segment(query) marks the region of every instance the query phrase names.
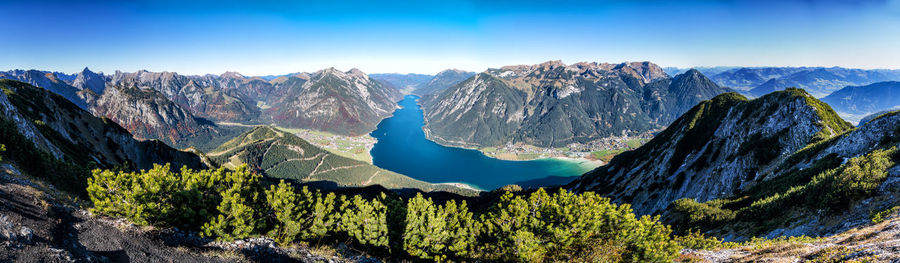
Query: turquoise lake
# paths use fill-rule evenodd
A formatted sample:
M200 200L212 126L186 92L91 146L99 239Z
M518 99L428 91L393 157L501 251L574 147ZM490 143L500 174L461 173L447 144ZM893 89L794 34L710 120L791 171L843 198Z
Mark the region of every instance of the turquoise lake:
M491 190L505 185L517 183L532 186L556 183L569 180L594 168L590 163L552 159L542 159L530 161L508 161L488 157L476 150L442 146L427 139L422 128L424 124L423 112L416 102L420 97L408 94L399 104L401 108L395 111L393 116L380 122L376 130L370 134L378 140L371 151L374 165L424 181L434 183L464 183L483 190Z

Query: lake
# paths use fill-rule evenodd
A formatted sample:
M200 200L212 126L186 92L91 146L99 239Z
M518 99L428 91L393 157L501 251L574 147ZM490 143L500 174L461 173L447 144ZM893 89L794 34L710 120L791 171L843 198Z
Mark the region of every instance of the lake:
M399 104L401 108L395 111L393 116L380 122L376 130L370 134L378 140L371 151L374 165L389 170L431 183L464 183L483 190L490 190L509 184L518 183L529 186L533 186L568 180L596 167L589 162L582 162L553 159L543 159L528 161L508 161L488 157L476 150L442 146L427 139L422 128L424 124L423 111L416 102L420 97L408 94Z

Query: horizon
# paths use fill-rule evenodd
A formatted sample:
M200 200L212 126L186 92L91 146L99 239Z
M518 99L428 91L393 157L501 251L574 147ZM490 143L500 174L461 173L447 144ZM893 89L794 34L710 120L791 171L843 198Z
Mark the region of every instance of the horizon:
M132 73L140 71L145 71L157 73L168 72L186 76L195 76L214 75L219 76L230 72L237 73L245 77L270 77L285 76L304 73L310 74L330 68L334 68L339 71L344 72L348 72L353 69L359 69L357 68L343 69L335 67L326 66L318 70L310 71L296 71L285 73L267 73L255 75L251 75L236 71L227 71L219 73L214 72L198 73L200 74L193 73L189 74L175 71L165 70L156 71L144 69L140 69L135 71L125 71L116 69L111 72L91 69L90 67L86 66L79 70L69 72L36 68L9 68L4 71L22 70L26 71L33 70L73 75L82 72L85 68L95 73L106 75L111 75L118 71L125 73ZM723 68L733 69L748 68L839 68L850 69L873 70L900 70L900 68L857 68L837 66L710 66L688 67L675 67L656 64L663 69L675 69L679 71L686 71L692 69L696 69L700 70L704 69ZM426 75L433 76L445 70L462 70L455 68L448 68L434 73L400 72L371 72L362 71L367 75L387 74L406 75ZM498 69L506 66L529 65L536 65L556 60L551 60L529 64L525 64L505 65L485 68L484 70L479 71L463 70L469 72L480 73L492 69ZM567 63L563 60L563 64L568 65L579 63L605 63L614 64L636 62L649 62L654 63L651 61L631 61L613 62L591 61L582 61L571 63Z
M892 46L900 41L900 0L845 1L841 0L774 1L660 1L640 2L612 0L590 3L571 1L542 2L538 1L480 3L473 1L400 1L377 3L358 1L323 3L319 2L165 1L34 1L10 3L0 13L0 22L9 25L8 35L26 37L0 42L0 48L10 51L0 56L0 67L11 69L34 69L61 72L77 72L86 67L101 72L169 71L187 75L199 75L230 71L249 76L281 75L299 72L311 72L330 67L346 70L357 68L367 73L430 74L452 68L476 72L507 65L530 65L555 60L570 64L583 61L617 63L628 61L649 61L664 67L689 68L718 67L836 67L867 69L900 69L900 50Z

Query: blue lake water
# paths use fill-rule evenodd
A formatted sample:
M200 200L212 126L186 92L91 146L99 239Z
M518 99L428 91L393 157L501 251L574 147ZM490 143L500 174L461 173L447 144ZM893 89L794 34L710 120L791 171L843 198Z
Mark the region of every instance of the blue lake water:
M423 112L417 104L418 96L408 95L398 103L402 108L395 111L393 116L382 121L371 135L378 140L371 151L374 165L424 181L434 183L465 183L484 190L491 190L505 185L527 181L539 184L543 181L558 181L558 179L540 180L549 177L568 177L581 175L593 168L590 163L549 159L542 159L530 161L508 161L487 157L478 151L453 147L445 147L427 139L422 128L424 123Z

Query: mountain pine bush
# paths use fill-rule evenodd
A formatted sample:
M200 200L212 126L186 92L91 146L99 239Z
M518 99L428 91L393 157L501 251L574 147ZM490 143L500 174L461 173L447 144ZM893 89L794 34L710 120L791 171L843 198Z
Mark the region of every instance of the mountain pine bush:
M220 240L234 240L267 234L283 245L298 241L347 241L377 254L433 260L538 262L543 261L661 262L672 261L681 247L671 236L671 228L660 223L656 217L635 217L628 205L617 205L593 193L576 194L563 190L549 195L543 188L526 195L507 192L484 211L471 211L466 202L449 201L440 205L421 195L405 200L384 194L372 199L365 199L359 195L350 197L295 187L283 181L263 189L260 175L244 167L233 170L219 169L196 171L184 168L174 173L168 165L157 165L151 170L136 172L94 170L86 189L94 205L93 213L126 218L136 223L183 227Z
M221 194L222 200L217 209L219 215L202 226L202 233L204 236L215 237L227 241L246 238L258 233L263 228L262 211L263 204L260 197L261 189L259 182L262 176L256 173L251 173L246 166L241 166L235 171L226 173L225 180L226 188Z
M333 233L338 216L335 210L335 196L332 192L324 196L319 190L314 193L303 187L299 192L289 183L285 183L282 179L277 186L273 185L266 192L266 198L271 215L275 218L270 235L281 244L288 244L297 239L308 240L321 238Z
M672 261L677 254L680 248L670 237L671 229L659 223L658 218L645 216L641 218L636 218L629 205L614 205L607 199L590 192L579 195L562 190L552 195L547 194L542 188L524 198L507 192L487 214L482 216L485 226L483 239L481 243L482 249L494 260L528 262L559 261L592 261L611 258L619 258L628 262L655 262ZM609 244L608 251L615 251L618 255L592 253L598 244Z
M434 204L430 198L426 199L419 193L416 197L410 199L407 204L406 228L403 237L404 248L410 255L428 260L441 261L447 260L448 256L459 259L467 257L475 249L476 241L481 225L468 209L465 201L458 205L452 200L442 206Z
M342 195L340 199L340 221L338 229L361 245L386 248L388 247L387 208L379 199L386 199L385 195L382 193L380 198L369 200L365 200L361 196L356 195L349 199Z

